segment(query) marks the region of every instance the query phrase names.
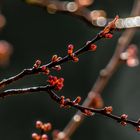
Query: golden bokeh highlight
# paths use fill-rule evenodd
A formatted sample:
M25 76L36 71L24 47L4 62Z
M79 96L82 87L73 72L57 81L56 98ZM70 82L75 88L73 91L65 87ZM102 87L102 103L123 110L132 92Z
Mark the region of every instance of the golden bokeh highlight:
M53 14L55 14L58 9L56 5L52 3L53 4L49 4L48 3L47 8L48 13Z

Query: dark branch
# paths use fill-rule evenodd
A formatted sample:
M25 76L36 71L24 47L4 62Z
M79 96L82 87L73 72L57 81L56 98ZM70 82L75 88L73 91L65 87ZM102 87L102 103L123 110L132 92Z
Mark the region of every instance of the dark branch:
M7 79L2 80L0 83L0 88L4 88L6 85L11 84L11 83L20 79L28 75L36 74L37 73L42 72L42 67L51 68L57 65L60 65L61 64L69 61L72 60L72 59L73 58L68 55L67 55L60 60L56 62L51 62L45 65L41 66L40 67L36 69L33 67L34 68L24 69L23 71L16 75ZM97 35L97 36L92 39L88 44L84 45L84 46L73 53L75 57L76 56L77 56L86 52L90 50L89 49L90 45L101 39L103 37L100 37L100 33L98 34Z
M106 107L102 109L98 109L87 107L83 107L85 106L79 105L80 100L76 102L76 98L74 101L71 101L71 100L67 98L65 100L65 97L63 96L60 97L53 91L54 87L47 85L45 86L34 87L19 89L15 89L7 90L1 93L0 94L0 98L4 98L8 96L17 95L30 94L35 92L39 92L46 91L48 93L52 100L53 100L59 104L60 104L61 107L73 107L77 109L83 113L88 116L92 116L92 113L96 113L107 117L117 121L118 122L124 122L132 125L137 128L139 128L140 126L140 122L138 121L133 121L128 119L124 120L123 118L116 115L111 114L112 112L112 108L110 109L107 108L109 107Z

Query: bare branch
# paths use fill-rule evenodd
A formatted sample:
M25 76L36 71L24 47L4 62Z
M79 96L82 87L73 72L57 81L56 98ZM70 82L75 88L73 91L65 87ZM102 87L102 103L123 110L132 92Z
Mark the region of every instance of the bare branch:
M45 65L38 67L39 66L32 67L34 68L25 69L20 73L14 76L7 79L2 80L0 83L0 88L4 88L5 86L22 78L28 75L36 74L42 72L44 72L44 69L46 69L54 67L63 63L67 62L71 60L76 61L78 60L77 57L78 56L81 54L82 54L88 51L95 51L95 45L93 45L94 43L103 38L110 38L112 37L112 33L111 33L115 28L115 23L118 18L117 16L116 18L105 27L105 29L104 29L96 35L93 39L89 41L82 47L74 52L73 51L73 46L67 48L69 49L70 49L70 50L66 56L57 60L58 61L54 60L53 60L49 63Z

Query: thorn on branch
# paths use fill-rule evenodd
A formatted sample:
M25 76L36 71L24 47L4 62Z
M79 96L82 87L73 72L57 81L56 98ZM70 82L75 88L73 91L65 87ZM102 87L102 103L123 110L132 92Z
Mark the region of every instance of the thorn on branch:
M52 127L51 123L43 123L40 121L36 121L36 128L40 130L40 134L34 133L32 135L32 139L35 140L48 140L48 135L46 134L44 134L52 129Z

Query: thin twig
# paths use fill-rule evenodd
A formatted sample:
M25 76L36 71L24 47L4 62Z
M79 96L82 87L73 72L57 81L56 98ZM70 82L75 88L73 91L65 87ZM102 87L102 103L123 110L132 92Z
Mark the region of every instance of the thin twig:
M139 127L140 125L139 119L138 121L134 121L127 119L125 120L121 119L123 118L116 115L111 114L112 110L111 112L108 112L106 109L108 108L106 107L102 109L97 109L93 108L85 107L81 105L78 104L80 103L73 103L75 102L70 100L64 99L62 106L63 104L64 106L65 107L70 106L75 108L79 110L86 115L92 116L93 115L89 113L91 112L94 113L97 113L113 119L117 121L118 122L122 122L122 121L132 125L135 127ZM55 101L61 105L61 104L62 98L57 95L54 91L50 90L48 90L48 92L51 98ZM89 111L90 111L90 112L86 112Z
M123 122L123 123L125 122L132 125L137 128L139 128L140 127L140 123L138 119L138 121L128 120L130 119L125 119L116 115L111 114L112 112L112 108L110 107L106 107L102 109L98 109L87 107L85 107L81 105L79 105L80 100L74 99L76 100L72 101L69 99L62 96L60 97L53 91L54 87L49 85L47 85L45 86L34 87L19 89L13 89L7 90L1 93L0 94L0 98L4 98L8 96L18 95L29 94L36 92L40 92L44 91L48 93L52 100L53 100L59 104L60 104L61 107L67 107L65 108L73 107L77 109L83 113L88 116L92 116L92 113L95 113L100 114L107 117L117 121L118 122Z
M93 50L95 49L91 47L93 47L93 43L94 43L103 38L111 38L113 36L112 33L112 32L115 28L115 24L118 18L118 16L116 16L116 18L111 22L101 31L91 40L87 42L84 46L74 52L73 51L73 47L70 47L70 48L72 52L73 53L69 52L71 53L62 58L56 61L52 61L49 63L45 65L38 67L39 66L28 69L25 69L20 73L14 76L7 79L2 80L0 83L0 88L3 88L7 85L24 77L28 75L36 74L37 73L43 72L45 71L41 69L43 68L44 69L51 68L53 67L69 61L72 60L74 60L74 58L78 58L76 57L88 51Z
M28 75L37 74L35 73L43 72L42 69L42 67L51 68L57 65L60 65L61 64L69 61L72 60L72 59L73 58L68 55L67 55L60 60L56 62L51 62L45 65L41 66L40 67L36 69L33 67L34 68L24 69L23 71L16 75L7 79L3 79L0 83L0 88L4 88L6 85L11 84L11 83L16 81ZM73 53L75 57L76 56L77 56L86 52L90 50L89 49L90 45L101 39L102 37L99 36L100 34L101 33L97 34L97 36L92 39L88 44L84 45L84 46Z
M53 88L51 86L47 85L45 86L32 87L28 88L18 89L14 89L6 90L0 93L0 98L4 98L10 96L16 95L20 95L29 94L35 92L48 91L46 90Z

